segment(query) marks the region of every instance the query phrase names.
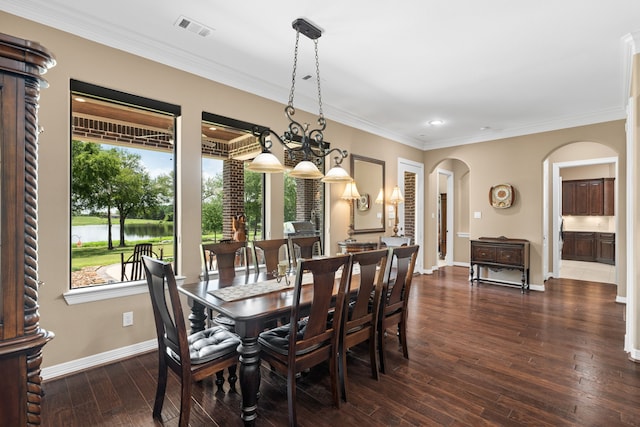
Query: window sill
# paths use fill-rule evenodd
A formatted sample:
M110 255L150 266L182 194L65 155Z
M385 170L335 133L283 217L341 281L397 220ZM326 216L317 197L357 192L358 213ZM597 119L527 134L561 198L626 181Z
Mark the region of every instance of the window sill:
M89 287L74 289L64 293L63 296L68 305L72 305L86 303L115 298L147 293L148 288L145 280L132 282L123 282L114 284L98 285ZM179 286L184 280L185 276L176 276L176 280Z

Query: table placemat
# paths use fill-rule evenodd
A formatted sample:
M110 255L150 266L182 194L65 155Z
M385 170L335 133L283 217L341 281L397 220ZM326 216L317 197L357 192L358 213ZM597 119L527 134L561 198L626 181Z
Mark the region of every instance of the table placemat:
M289 289L293 289L295 282L295 277L291 277L289 280L289 284L283 279L278 283L277 279L273 279L260 282L231 286L210 291L208 292L216 297L228 302L234 301L268 293L280 291ZM313 277L311 273L303 273L302 284L304 285L313 283Z

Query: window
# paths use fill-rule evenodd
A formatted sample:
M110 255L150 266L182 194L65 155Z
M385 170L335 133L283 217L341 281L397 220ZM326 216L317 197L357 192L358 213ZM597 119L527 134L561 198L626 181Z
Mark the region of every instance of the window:
M262 174L252 172L246 169L247 163L261 151L258 139L253 134L252 130L260 127L252 124L205 112L202 116L202 234L202 242L210 242L234 238L234 220L238 220L242 215L246 231L246 238L250 240L261 239L263 234L264 203L263 205L264 179Z
M71 85L71 209L72 213L71 234L71 289L140 280L131 263L127 263L138 243L150 243L154 256L173 260L175 207L174 188L175 164L175 121L180 112L180 107L72 80Z

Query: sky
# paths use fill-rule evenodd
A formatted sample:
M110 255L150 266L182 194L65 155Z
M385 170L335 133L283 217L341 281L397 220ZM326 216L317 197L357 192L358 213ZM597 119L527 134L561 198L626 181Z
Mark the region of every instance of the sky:
M151 178L155 178L161 175L168 175L172 171L174 166L173 161L173 153L164 152L126 147L116 146L117 149L140 155L141 161ZM203 159L202 162L203 180L210 178L222 173L223 160ZM115 146L105 146L107 149Z

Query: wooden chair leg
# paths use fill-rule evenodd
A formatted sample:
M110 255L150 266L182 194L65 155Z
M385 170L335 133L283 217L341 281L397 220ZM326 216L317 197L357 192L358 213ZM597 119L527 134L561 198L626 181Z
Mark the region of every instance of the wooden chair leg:
M155 401L153 411L153 418L161 420L161 415L166 389L168 377L168 367L165 362L163 357L161 357L158 373L158 380Z
M347 355L346 349L342 349L338 352L339 356L338 365L339 372L338 374L341 388L341 392L342 398L346 403L347 399L347 386L348 388L347 381Z
M237 377L236 373L237 365L233 365L228 368L229 375L228 380L230 388L229 392L234 392L236 391L235 386L236 380L237 382Z
M341 406L340 389L339 371L338 364L339 366L338 352L333 349L333 356L330 360L330 374L332 394L335 405L339 410Z
M224 371L222 370L216 372L216 378L215 383L217 387L217 391L219 392L223 392L224 378Z
M192 382L190 377L186 378L181 378L181 399L180 410L179 427L189 427L189 422L191 406L191 384Z
M380 372L384 374L385 372L385 339L384 334L385 328L381 327L378 332L378 351L380 368Z
M369 339L369 346L370 360L372 376L377 382L379 380L378 367L378 363L377 340L377 331L374 331Z
M290 368L287 377L287 384L288 404L289 426L292 427L297 427L296 399L296 377L295 373L292 368Z
M407 343L406 330L406 323L403 318L403 320L401 320L398 326L399 332L399 338L403 353L404 358L409 359Z

